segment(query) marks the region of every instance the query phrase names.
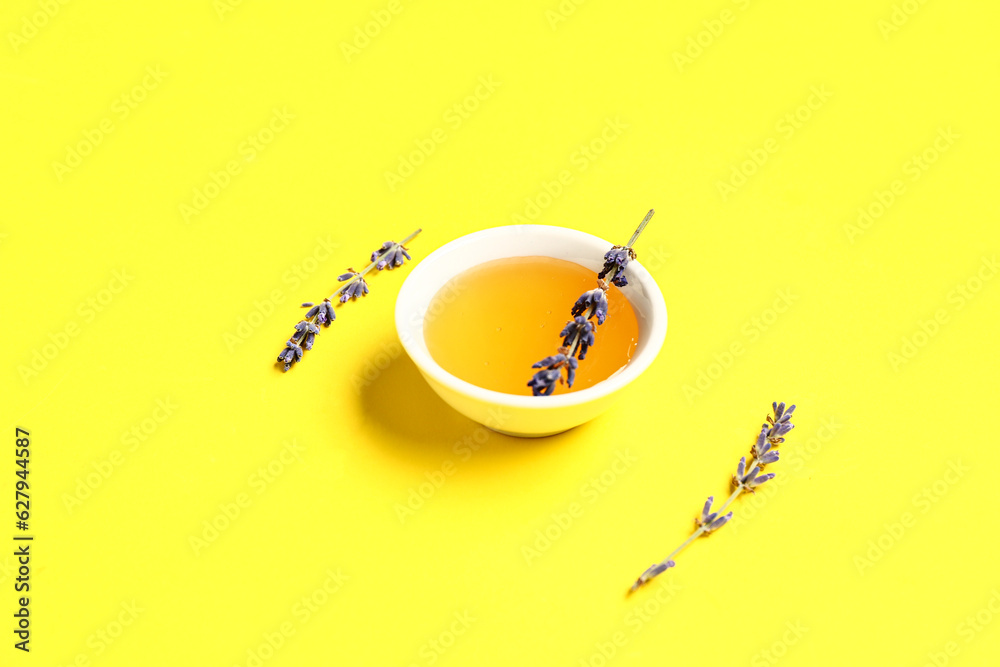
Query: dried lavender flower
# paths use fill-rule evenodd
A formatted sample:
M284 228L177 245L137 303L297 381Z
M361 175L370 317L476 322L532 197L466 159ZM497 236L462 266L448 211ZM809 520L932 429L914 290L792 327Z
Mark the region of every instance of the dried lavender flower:
M767 418L767 423L762 427L766 429L766 437L773 447L784 442L783 436L795 427L789 421L796 407L794 404L786 409L783 402L779 404L775 403L772 404L774 416L769 415Z
M331 300L339 297L341 304L369 293L369 289L364 276L373 269L394 268L402 265L405 259L411 259L406 249L403 245L421 232L419 228L400 242L388 241L372 254L371 263L359 272L349 268L347 273L342 274L337 278L343 284L329 297L317 304L313 302L302 302L302 308L308 308L305 318L296 324L291 338L286 342L286 346L277 357L277 361L283 364L283 371L288 371L294 364L302 359L304 350L311 350L320 331L320 326L329 327L337 317Z
M559 382L562 376L560 371L556 369L547 369L535 373L532 378L527 384L532 390L534 396L546 396L551 395L554 391L556 383Z
M571 313L574 317L589 313L587 317L596 315L598 325L603 324L607 316L608 304L605 290L599 287L586 292L580 296L572 308Z
M575 372L578 366L576 359L561 352L558 354L547 357L532 365L532 368L544 368L544 370L538 371L526 385L532 388L534 396L546 396L553 393L556 383L563 381L560 369L566 368L567 376L565 382L571 387L575 379Z
M777 451L770 449L776 444L775 440L783 440L778 433L783 425L789 427L782 432L786 433L793 428L789 420L795 409L794 404L786 410L784 404L772 403L773 415L768 416L751 449L751 458L742 457L738 463L736 473L733 479L734 491L717 512L712 512L714 497L710 496L704 504L701 513L695 519L695 531L662 562L648 568L630 587L631 593L667 569L675 566L674 557L696 539L713 533L731 520L733 512L721 515L739 496L745 493L753 493L755 488L775 477L774 473L760 473L763 465L777 461Z
M367 284L362 274L349 269L350 273L345 273L338 277L340 282L349 281L341 293L339 302L344 303L352 299L357 299L358 297L366 295L369 291Z
M749 472L745 472L746 466L746 458L742 457L738 463L736 475L732 479L732 485L739 492L753 492L756 487L775 477L774 473L762 474L758 474L762 471L759 465L754 465Z
M630 590L630 592L636 590L641 584L638 582L644 582L650 580L670 568L676 565L675 561L669 559L659 563L657 563L649 567L640 577Z
M630 247L618 246L614 246L604 256L605 264L598 276L600 279L604 279L608 274L612 275L610 282L619 287L625 287L628 283L624 271L625 268L630 261L636 257L636 252Z
M284 363L284 371L287 371L291 366L302 358L303 354L302 348L291 340L286 342L286 348L277 356L277 361Z
M321 325L328 328L332 322L337 318L332 304L329 299L324 299L324 301L316 307L318 309L315 314L317 322Z
M714 496L709 496L704 505L701 515L695 518L695 522L696 528L700 528L702 526L710 524L717 518L718 513L711 512L711 507L714 501Z
M584 361L588 348L594 344L594 324L588 320L581 316L576 316L574 319L568 322L560 334L563 338L563 346L570 350L574 340L578 340L577 358Z
M731 511L725 515L715 519L715 520L705 526L701 536L706 536L724 525L732 518L733 514Z
M376 268L380 271L384 269L390 270L403 265L405 260L411 259L405 247L400 244L395 244L392 242L385 242L381 248L373 252L371 256L371 261L376 263Z
M621 287L628 285L624 272L626 265L637 256L632 247L655 212L651 209L647 214L625 246L614 246L604 255L605 263L598 276L598 287L581 295L570 310L574 320L567 322L560 335L563 339L559 353L569 361L537 372L527 384L536 396L548 396L554 392L556 382L561 381L561 376L550 372L565 367L567 387L572 387L577 366L577 359L584 360L588 350L595 342L595 328L591 318L596 317L597 325L603 324L608 314L607 292L611 283Z
M772 449L772 444L768 438L768 427L764 425L755 442L751 450L752 455L757 461L758 465L762 467L775 462L779 460L779 451Z

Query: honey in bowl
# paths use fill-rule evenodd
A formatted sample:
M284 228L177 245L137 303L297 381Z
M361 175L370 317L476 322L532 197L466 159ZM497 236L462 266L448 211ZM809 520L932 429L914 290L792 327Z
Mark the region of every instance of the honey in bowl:
M560 333L571 318L570 309L583 292L596 288L596 272L570 261L540 256L528 256L499 259L483 263L452 278L431 300L424 321L424 335L430 354L443 369L455 376L480 387L509 394L532 395L527 384L533 374L532 364L554 354L562 343ZM585 389L612 376L628 364L638 344L638 321L632 306L618 288L613 285L607 291L608 315L604 324L595 327L595 343L577 369L573 386L557 385L556 393L561 394Z

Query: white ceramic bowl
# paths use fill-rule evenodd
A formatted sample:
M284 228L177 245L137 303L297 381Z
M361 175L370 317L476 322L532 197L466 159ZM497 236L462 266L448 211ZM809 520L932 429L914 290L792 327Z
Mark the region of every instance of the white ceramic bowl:
M667 313L663 297L654 279L638 261L631 261L625 270L629 285L621 289L636 313L639 329L639 342L630 363L616 375L580 391L549 396L515 395L488 390L465 381L444 370L430 355L424 336L424 319L432 299L449 280L463 272L486 261L518 256L547 256L575 262L598 272L603 265L603 255L615 244L583 232L559 227L538 225L512 225L483 230L461 237L437 249L416 266L404 282L397 298L395 317L397 332L404 348L429 384L439 396L460 413L496 431L515 436L536 437L555 434L589 421L605 410L621 390L641 374L656 357L663 343L667 326ZM534 371L525 368L525 383ZM600 354L599 346L590 354ZM565 304L567 312L572 304Z

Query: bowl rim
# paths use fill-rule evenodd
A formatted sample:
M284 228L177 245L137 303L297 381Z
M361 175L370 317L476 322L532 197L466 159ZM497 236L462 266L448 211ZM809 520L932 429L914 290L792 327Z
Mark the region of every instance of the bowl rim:
M397 335L404 349L421 372L453 391L481 402L505 407L540 411L586 404L607 397L628 385L646 370L659 354L664 341L668 322L666 305L658 284L645 267L636 259L629 263L629 282L642 286L650 304L647 316L650 323L650 331L645 342L641 342L636 354L622 371L590 387L569 393L558 393L543 397L510 394L480 387L450 373L438 364L427 349L424 337L425 308L418 319L411 316L416 311L408 304L407 293L415 289L422 277L440 257L463 247L480 243L493 237L516 234L526 239L533 233L560 234L593 244L598 248L610 249L614 244L594 235L575 229L549 225L518 224L493 227L469 233L444 244L426 256L407 276L399 290L394 314ZM631 290L627 287L621 290L633 307L638 308L629 296ZM442 286L462 272L454 272L443 282ZM420 340L424 346L417 345L414 340ZM526 384L530 370L526 368ZM527 255L507 255L513 257Z

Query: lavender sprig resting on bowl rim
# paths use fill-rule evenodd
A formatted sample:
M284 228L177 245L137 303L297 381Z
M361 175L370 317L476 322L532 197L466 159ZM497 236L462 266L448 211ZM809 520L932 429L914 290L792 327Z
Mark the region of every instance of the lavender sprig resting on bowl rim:
M371 261L361 272L348 267L348 272L340 275L337 279L343 284L331 295L319 303L305 302L301 307L309 309L304 318L295 325L293 334L277 357L277 362L282 365L282 369L285 373L296 363L302 360L304 352L312 349L321 326L327 328L335 321L336 315L332 302L339 299L341 303L356 300L370 291L364 276L372 270L392 269L402 265L405 260L411 259L404 245L421 233L419 228L400 242L388 241L371 255Z
M700 514L695 519L695 530L685 541L662 561L647 568L632 585L629 591L631 593L663 572L676 565L673 558L697 538L708 536L726 524L732 518L733 513L722 514L738 497L745 493L754 493L755 489L775 477L775 473L762 473L765 466L778 461L779 457L776 447L784 441L784 435L795 427L789 420L796 408L794 404L787 408L784 402L780 403L774 402L772 406L773 414L769 414L751 449L750 460L742 456L737 465L736 473L732 478L733 492L718 510L712 511L714 497L710 496L705 503Z
M621 287L628 285L625 270L629 262L637 256L632 247L655 212L650 209L625 246L613 246L604 256L605 263L597 278L597 288L587 291L579 297L570 310L573 319L568 321L560 334L564 339L556 357L548 357L531 367L544 369L535 373L527 385L535 396L548 396L554 393L556 384L565 382L568 387L572 387L578 365L577 360L584 360L589 348L595 344L595 327L591 319L596 317L597 325L603 325L608 315L607 292L611 284ZM545 361L561 357L562 361L551 363ZM562 369L567 373L563 378Z

